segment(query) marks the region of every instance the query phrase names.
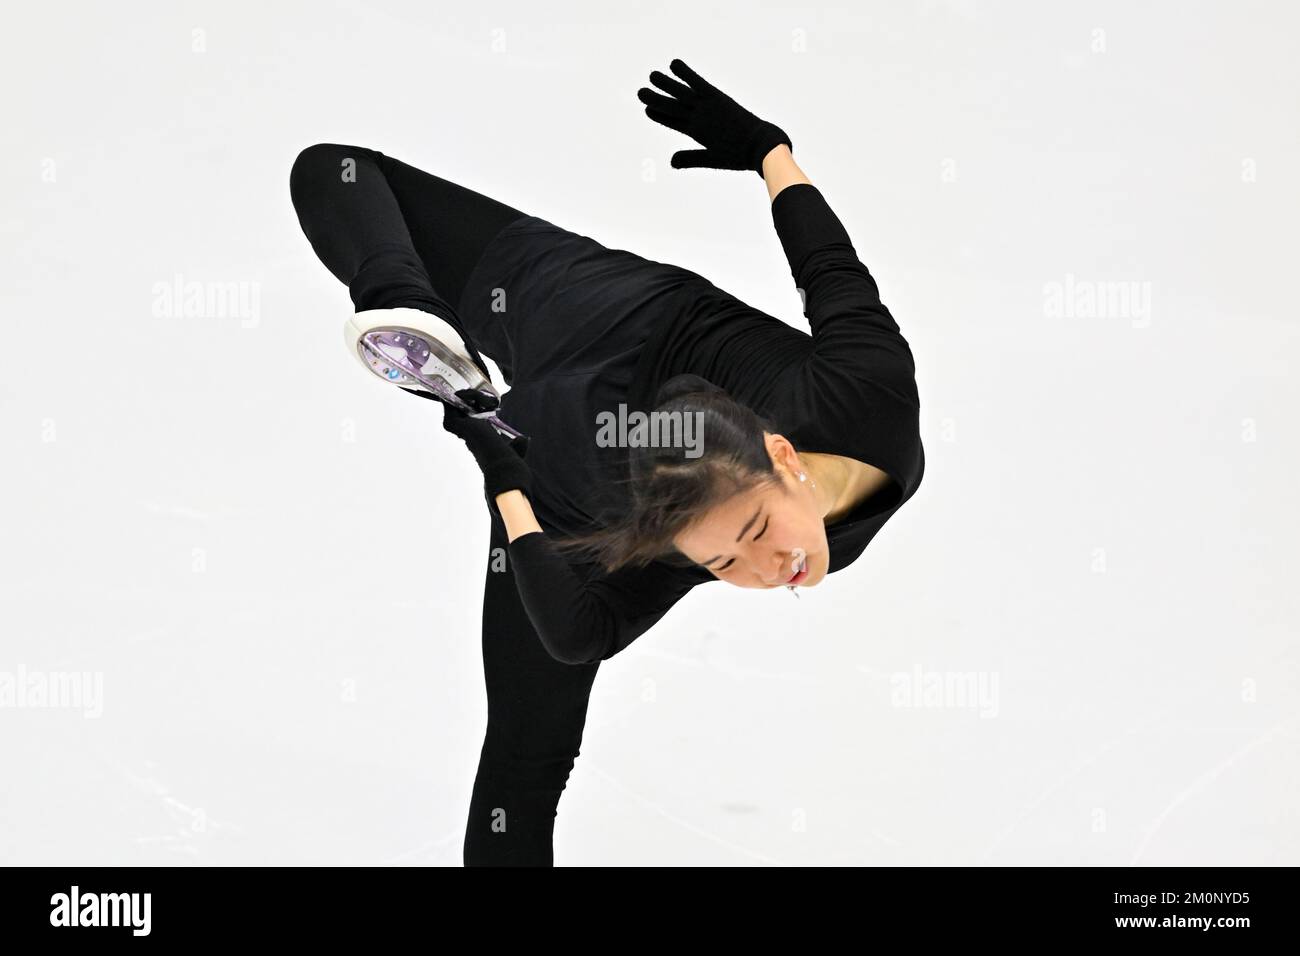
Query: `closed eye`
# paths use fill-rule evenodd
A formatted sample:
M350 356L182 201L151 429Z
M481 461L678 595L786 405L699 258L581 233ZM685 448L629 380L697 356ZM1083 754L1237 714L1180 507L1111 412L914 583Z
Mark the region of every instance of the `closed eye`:
M764 534L770 521L770 516L766 517L765 518L762 529L750 540L757 541ZM734 564L735 559L734 557L721 566L714 570L720 571L725 570Z

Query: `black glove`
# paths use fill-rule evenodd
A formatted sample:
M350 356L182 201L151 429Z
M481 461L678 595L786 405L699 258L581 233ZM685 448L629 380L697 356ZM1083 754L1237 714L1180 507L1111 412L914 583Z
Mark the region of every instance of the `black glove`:
M671 165L677 169L697 167L733 170L753 169L762 177L762 159L781 142L793 149L788 135L778 127L759 118L703 79L678 58L670 62L670 69L687 83L679 82L658 71L650 73L650 81L673 96L665 96L644 87L638 90L638 97L646 106L646 115L656 122L690 136L706 148L698 150L683 150L672 154Z
M531 490L531 471L524 459L529 444L526 436L513 439L507 438L485 419L474 417L444 402L444 429L460 437L468 447L484 475L484 487L493 511L497 511L495 496L509 490L518 489L529 495ZM467 398L458 391L458 397Z

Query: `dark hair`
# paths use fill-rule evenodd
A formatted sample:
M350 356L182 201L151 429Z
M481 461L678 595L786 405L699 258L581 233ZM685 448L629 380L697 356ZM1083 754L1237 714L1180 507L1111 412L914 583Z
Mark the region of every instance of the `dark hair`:
M676 566L695 566L693 562L674 547L673 538L712 508L732 495L768 484L782 485L765 444L764 431L775 432L774 423L734 399L723 389L697 375L686 373L672 377L659 387L648 421L638 426L639 440L629 448L626 474L612 482L626 490L616 510L595 531L554 540L558 549L565 552L583 552L610 572L624 565L644 566L657 559ZM694 415L703 448L698 457L688 457L682 442L655 442L675 422L680 426L688 415ZM664 418L678 412L678 418Z

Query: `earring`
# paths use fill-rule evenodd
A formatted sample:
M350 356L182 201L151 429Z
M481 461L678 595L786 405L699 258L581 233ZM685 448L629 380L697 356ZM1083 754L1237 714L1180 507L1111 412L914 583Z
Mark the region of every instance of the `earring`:
M798 599L800 598L798 591L798 587L793 585L787 585L787 590L791 593ZM808 481L806 472L801 471L799 474L799 480L802 482ZM816 483L814 478L812 481L811 487L816 488Z

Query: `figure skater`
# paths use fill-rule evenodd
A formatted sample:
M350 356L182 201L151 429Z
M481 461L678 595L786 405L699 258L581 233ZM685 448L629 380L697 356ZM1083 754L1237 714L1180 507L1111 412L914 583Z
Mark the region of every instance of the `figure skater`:
M559 800L579 751L591 687L599 666L647 631L696 585L721 580L738 587L808 589L852 563L919 485L924 469L914 357L840 220L793 160L791 139L782 129L755 116L678 59L637 92L648 118L692 138L701 148L675 152L672 167L756 172L766 184L772 219L812 334L747 305L693 271L619 250L367 148L323 143L304 148L291 168L291 195L302 229L325 267L347 286L356 311L345 321L345 345L369 370L407 392L443 404L443 427L463 441L482 471L490 525L481 637L489 715L463 841L464 865L553 865L553 827ZM496 362L508 390L497 391L482 356Z

